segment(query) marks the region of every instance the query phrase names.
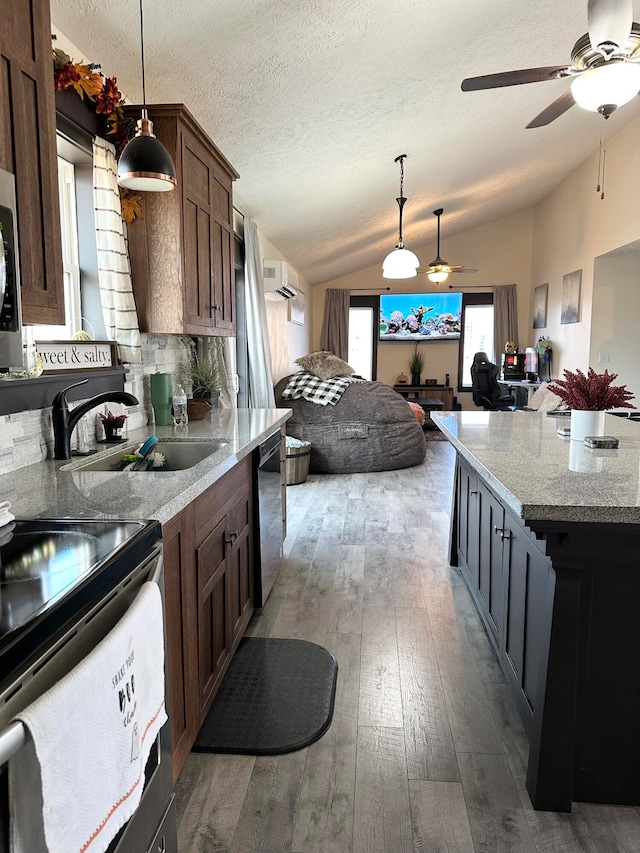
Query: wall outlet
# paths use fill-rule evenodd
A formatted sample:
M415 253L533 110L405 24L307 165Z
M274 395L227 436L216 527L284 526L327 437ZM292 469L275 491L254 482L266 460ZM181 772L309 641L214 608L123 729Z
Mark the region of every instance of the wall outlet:
M599 352L598 357L599 364L600 363L609 363L610 361L610 353L608 352Z

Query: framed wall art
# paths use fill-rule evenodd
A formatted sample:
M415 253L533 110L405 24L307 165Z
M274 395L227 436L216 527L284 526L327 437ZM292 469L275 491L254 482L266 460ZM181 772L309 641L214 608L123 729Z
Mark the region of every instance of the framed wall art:
M289 307L289 321L300 325L304 325L305 317L305 293L298 288L296 295L290 299L288 303Z
M533 329L541 329L547 327L547 311L548 289L548 282L534 288L533 315Z
M581 282L582 270L578 270L563 276L561 319L561 324L571 324L580 322L580 310Z

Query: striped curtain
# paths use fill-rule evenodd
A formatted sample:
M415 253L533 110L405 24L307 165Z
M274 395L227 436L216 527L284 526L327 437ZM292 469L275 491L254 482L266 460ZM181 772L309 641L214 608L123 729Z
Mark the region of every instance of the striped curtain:
M139 326L132 287L124 224L121 213L119 189L117 183L117 168L114 145L99 137L95 137L93 144L93 177L95 224L98 261L98 279L103 315L108 339L117 341L120 362L137 363L142 362Z

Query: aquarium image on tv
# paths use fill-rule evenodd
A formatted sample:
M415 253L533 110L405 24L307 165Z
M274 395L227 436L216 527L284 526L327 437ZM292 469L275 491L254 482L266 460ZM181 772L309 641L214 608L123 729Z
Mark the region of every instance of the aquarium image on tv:
M379 341L399 340L404 341L441 340L459 339L461 335L462 293L458 292L430 293L380 294Z

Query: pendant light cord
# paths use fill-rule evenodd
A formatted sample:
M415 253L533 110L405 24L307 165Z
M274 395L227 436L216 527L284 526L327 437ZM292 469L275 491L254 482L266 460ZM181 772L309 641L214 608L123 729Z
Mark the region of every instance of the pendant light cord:
M146 109L146 100L145 77L144 43L144 30L143 7L143 0L140 0L140 24L141 46L141 59L142 81L142 89L143 109Z
M400 155L395 158L395 162L400 162L400 197L396 198L399 208L399 237L398 248L403 248L402 225L403 207L406 201L403 193L404 175L404 160L407 155Z

